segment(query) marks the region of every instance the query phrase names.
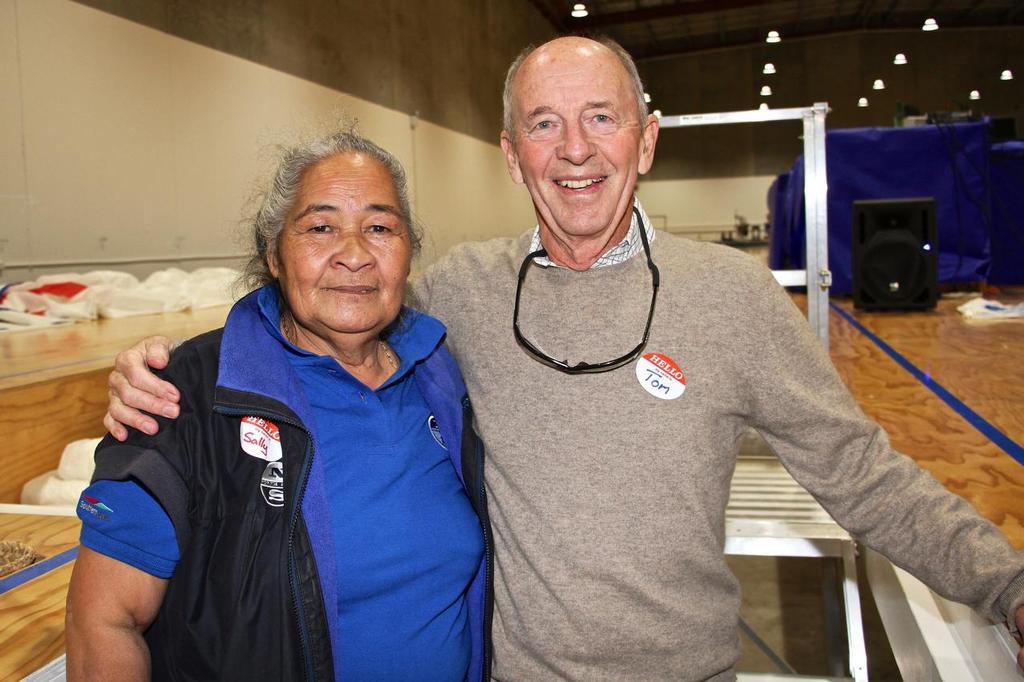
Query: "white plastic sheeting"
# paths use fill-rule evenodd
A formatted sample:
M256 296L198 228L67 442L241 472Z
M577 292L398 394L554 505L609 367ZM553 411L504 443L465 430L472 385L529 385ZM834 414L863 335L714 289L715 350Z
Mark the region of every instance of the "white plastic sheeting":
M999 319L1024 317L1024 303L1008 305L995 301L982 298L975 298L957 307L958 311L968 319Z
M74 506L82 492L88 485L94 470L94 452L101 439L97 437L72 441L63 450L58 468L40 475L30 480L22 487L21 504L43 505Z
M228 268L200 268L190 273L175 267L155 272L141 282L129 273L113 271L94 271L82 274L74 273L48 275L33 281L7 286L0 294L0 331L56 324L72 320L92 320L101 317L111 318L204 308L232 303L239 271Z

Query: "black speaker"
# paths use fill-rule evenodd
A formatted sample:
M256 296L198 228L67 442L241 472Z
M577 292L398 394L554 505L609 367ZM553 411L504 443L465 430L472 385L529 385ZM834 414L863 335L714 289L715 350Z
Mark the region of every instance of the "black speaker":
M910 198L906 199L864 200L853 201L852 270L854 306L866 310L900 309L904 310L927 309L935 307L938 296L937 285L937 248L935 218L935 203L933 198Z

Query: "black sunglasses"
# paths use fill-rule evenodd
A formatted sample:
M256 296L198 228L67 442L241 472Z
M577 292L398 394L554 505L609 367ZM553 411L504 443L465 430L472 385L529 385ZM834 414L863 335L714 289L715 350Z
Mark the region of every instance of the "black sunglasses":
M571 366L565 361L550 357L525 338L519 327L518 321L522 286L531 263L535 259L548 256L547 251L543 248L530 253L525 258L519 271L514 310L513 329L517 342L538 361L554 369L570 374L600 373L614 370L631 362L639 356L647 344L655 308L660 277L659 270L652 260L649 242L638 210L635 206L633 210L636 217L641 240L652 277L652 293L649 311L642 339L638 345L626 354L618 358L598 363L581 362Z

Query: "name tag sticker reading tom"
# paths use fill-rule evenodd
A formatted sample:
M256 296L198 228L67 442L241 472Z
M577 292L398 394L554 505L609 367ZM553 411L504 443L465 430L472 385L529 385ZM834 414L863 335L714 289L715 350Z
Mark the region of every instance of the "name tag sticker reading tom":
M243 451L254 457L271 462L279 461L282 457L280 434L277 425L272 422L256 416L245 416L240 423L240 443Z
M681 369L670 356L653 352L644 354L636 363L636 376L641 386L650 394L661 399L676 399L682 395L686 387L686 380Z

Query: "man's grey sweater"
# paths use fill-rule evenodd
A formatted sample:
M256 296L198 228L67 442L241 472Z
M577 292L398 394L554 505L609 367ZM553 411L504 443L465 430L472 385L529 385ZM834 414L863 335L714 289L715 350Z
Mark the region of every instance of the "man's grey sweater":
M943 594L1000 621L1024 600L1024 555L1011 549L1000 531L907 458L893 451L882 429L863 415L799 312L766 269L736 250L659 233L651 248L662 277L657 309L646 350L672 358L685 376L685 391L675 399L657 398L642 387L634 362L608 373L569 376L540 364L517 345L511 329L517 274L531 236L459 245L414 284L417 303L449 325L449 346L462 366L487 452L487 488L496 549L494 643L496 680L732 679L738 652L739 587L723 560L725 510L740 437L749 425L765 438L788 469L848 531ZM641 339L651 294L651 278L642 254L622 264L581 272L532 266L523 289L520 325L526 337L550 355L571 362L609 360L631 350Z

